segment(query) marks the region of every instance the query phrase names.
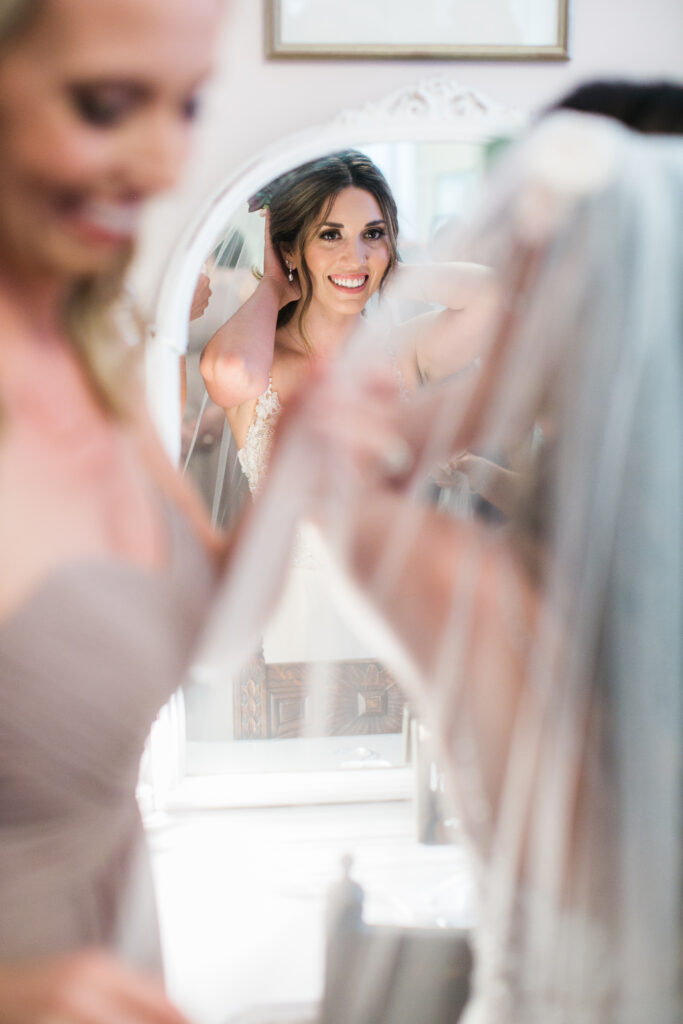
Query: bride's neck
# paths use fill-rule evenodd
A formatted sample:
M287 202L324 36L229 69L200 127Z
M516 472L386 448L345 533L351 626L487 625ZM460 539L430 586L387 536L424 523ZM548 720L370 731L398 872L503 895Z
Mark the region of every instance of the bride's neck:
M332 356L343 349L361 321L361 314L347 315L336 315L318 307L312 303L305 317L304 323L306 336L315 355L323 357Z

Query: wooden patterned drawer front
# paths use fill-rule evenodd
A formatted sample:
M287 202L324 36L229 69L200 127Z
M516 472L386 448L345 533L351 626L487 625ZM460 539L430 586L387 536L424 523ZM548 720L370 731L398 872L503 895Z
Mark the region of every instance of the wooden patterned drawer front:
M304 732L308 735L361 735L401 731L404 699L396 683L381 663L370 660L345 661L313 666L307 663L265 663L260 654L251 661L235 688L235 739L294 737Z

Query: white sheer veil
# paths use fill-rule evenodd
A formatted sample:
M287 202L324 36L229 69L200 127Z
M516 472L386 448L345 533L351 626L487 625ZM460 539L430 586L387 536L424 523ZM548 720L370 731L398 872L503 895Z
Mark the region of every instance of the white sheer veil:
M540 126L500 169L473 234L481 240L481 259L497 267L513 308L480 428L491 443L502 443L532 419L543 424L548 437L530 474L530 487L516 527L520 555L531 535L539 545L532 560L543 605L527 658L526 694L517 716L489 847L488 895L483 908L480 990L491 1019L507 1018L546 1021L671 1021L681 1019L681 775L683 652L683 411L683 306L680 283L683 272L683 145L664 139L644 140L602 119L562 114ZM467 750L467 713L444 738L461 791L469 786L458 748ZM436 688L438 712L456 701L457 676L443 674ZM514 583L509 584L509 614L515 610Z
M239 464L236 445L224 413L209 398L199 370L199 356L211 337L235 312L256 286L257 280L254 270L262 259L262 226L247 218L245 208L221 234L203 266L202 273L208 277L211 293L208 305L200 317L189 324L189 341L186 362L187 399L184 412L183 433L182 470L192 478L201 492L214 525L227 530L235 523L248 496L248 488ZM256 257L257 247L261 252L260 261Z
M387 592L402 586L405 604L420 611L402 560L428 523L414 512L419 485L404 495L405 513L389 519L369 596L347 604L358 618L394 637L394 669L417 696L440 741L440 750L483 869L475 995L467 1022L673 1024L681 1019L681 930L683 682L683 143L667 139L644 139L602 119L562 112L547 119L500 161L468 237L480 260L497 270L504 308L470 402L442 401L413 481L426 480L436 458L472 439L492 450L504 449L540 426L545 438L521 468L519 513L487 544L466 545L453 574L449 608L433 628L433 654L426 669L383 609ZM232 663L247 654L246 633L271 600L263 580L275 580L295 524L325 479L330 497L327 539L334 567L349 561L361 490L342 460L312 450L294 422L277 453L270 482L258 504L207 636L206 659ZM478 581L493 574L496 621L504 623L522 656L524 678L509 737L490 750L467 674L487 661L471 659L478 635ZM363 373L363 355L354 350L338 367L340 382ZM538 598L532 618L524 611L524 579ZM431 566L425 547L424 579L444 577L443 564ZM497 756L501 786L491 793L489 764ZM353 586L337 573L342 604ZM499 702L505 704L507 683L502 665Z

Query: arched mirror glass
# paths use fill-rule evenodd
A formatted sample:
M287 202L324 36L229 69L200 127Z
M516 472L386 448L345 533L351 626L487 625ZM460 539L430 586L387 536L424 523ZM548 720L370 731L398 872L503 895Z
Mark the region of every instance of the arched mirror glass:
M248 210L248 199L274 178L307 161L350 147L367 155L386 177L398 207L400 257L405 264L429 264L468 256L457 251L458 227L473 210L492 144L518 131L523 117L445 79L436 79L359 112L347 112L329 127L284 141L222 186L193 219L161 282L150 360L150 380L164 384L150 397L168 445L194 481L215 524L229 527L250 495L238 449L222 408L209 399L199 368L200 353L211 338L255 290L264 254L264 217ZM226 786L235 774L278 772L290 780L307 771L304 789L311 793L311 772L319 772L323 789L343 793L405 794L412 787L410 713L383 653L382 640L335 593L322 573L313 538L298 537L284 591L247 665L226 678L206 677L200 663L193 668L185 690L183 713L174 718L175 739L182 750L176 773ZM388 297L391 324L429 309L418 296ZM374 298L363 313L369 324L378 313ZM177 369L180 353L185 353L185 380ZM212 292L206 306L206 283Z

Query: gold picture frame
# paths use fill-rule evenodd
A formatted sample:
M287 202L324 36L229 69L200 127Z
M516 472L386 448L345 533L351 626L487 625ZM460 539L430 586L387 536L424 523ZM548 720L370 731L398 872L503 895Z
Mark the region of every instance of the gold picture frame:
M569 0L540 0L528 14L520 14L520 5L510 0L468 0L473 5L466 17L453 9L448 13L442 0L425 0L419 5L401 5L395 0L349 0L342 6L338 0L265 0L266 56L271 59L371 59L552 61L569 59ZM458 17L468 26L458 40L457 23ZM378 20L386 27L385 39L379 38L383 31L377 29ZM448 19L454 38L448 38ZM366 30L369 37L361 38ZM430 33L430 19L434 26Z

